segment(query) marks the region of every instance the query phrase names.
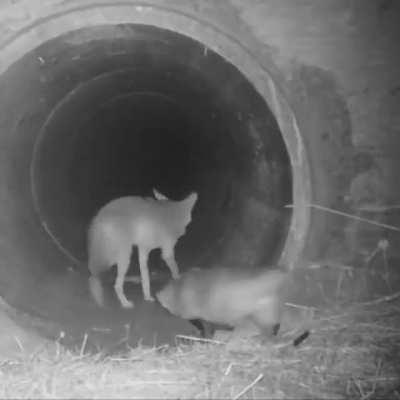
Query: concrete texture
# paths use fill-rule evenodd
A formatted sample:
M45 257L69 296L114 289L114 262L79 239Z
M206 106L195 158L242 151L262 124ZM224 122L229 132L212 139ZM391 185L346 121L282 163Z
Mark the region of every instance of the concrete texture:
M18 316L19 324L11 317L16 313L7 303L0 299L0 362L10 359L21 357L22 358L26 357L38 351L42 351L45 349L52 351L56 350L54 342L44 338L39 332L31 327L25 326L21 324L21 315ZM29 320L32 320L31 315Z
M247 125L245 135L254 148L253 183L253 190L245 189L244 181L218 171L201 184L205 193L213 193L204 209L218 202L226 210L239 203L241 212L227 214L220 226L229 226L214 235L227 245L220 247L202 246L200 233L194 241L199 247L197 261L258 263L275 257L283 250L282 261L297 264L324 259L347 262L370 253L382 235L389 238L393 257L400 241L398 233L307 207L308 202L400 226L399 211L392 210L385 213L360 209L396 204L400 196L399 169L399 82L400 56L398 50L400 5L397 1L329 0L180 1L176 0L136 1L15 0L0 2L0 71L3 77L11 76L18 61L21 71L28 71L26 64L20 62L27 53L62 34L85 27L126 23L144 23L169 29L192 37L234 64L264 98L277 122L289 155L292 177L294 210L292 220L280 209L269 209L265 204L276 204L269 193L263 193L263 182L268 182L281 197L280 208L288 178L282 178L283 163L274 164L264 147L268 162L264 165L256 150L260 127ZM29 150L17 150L33 148L36 138L28 129L39 129L57 101L76 85L74 74L67 90L57 79L45 102L30 102L23 111L21 99L13 95L30 87L33 97L46 82L36 83L33 66L26 81L17 79L8 89L10 102L4 102L0 126L3 134L0 162L10 170L24 171L21 176L11 171L11 177L0 191L3 212L0 229L2 260L0 286L8 302L23 309L24 303L19 293L40 286L47 295L52 293L61 280L42 266L53 264L55 270L64 270L67 261L60 261L60 253L53 239L37 228L41 218L34 209L29 188L29 176L22 177L30 168ZM95 29L68 35L68 44L73 47L100 38ZM280 239L274 244L272 240L274 221L279 221ZM31 258L32 275L26 280L26 265ZM75 69L67 63L59 69L66 74ZM41 53L36 56L38 76L43 60ZM66 293L64 307L73 303ZM265 260L257 256L267 247ZM282 232L289 235L286 243L282 243ZM230 182L230 188L221 189L226 181ZM20 141L25 128L24 146ZM203 220L203 229L210 226ZM264 235L256 235L260 228Z
M274 54L274 60L285 77L286 82L295 83L300 98L296 96L302 108L307 97L308 107L322 105L317 114L321 117L323 126L316 129L312 142L321 150L311 152L320 155L321 159L313 170L326 169L322 174L333 178L331 188L341 199L328 190L326 197L317 199L323 205L339 207L366 218L389 222L399 226L399 213L391 210L387 214L355 211L363 205L389 205L398 203L400 189L398 176L399 164L398 148L399 144L399 123L398 118L400 103L398 90L400 58L398 50L400 4L395 1L326 1L322 2L306 0L302 1L261 1L257 2L233 1L240 15L257 38L268 46ZM364 230L374 229L365 224L346 220L336 228L332 220L331 233L336 237L335 230L342 230L343 223L347 225L351 252L367 251L380 235L385 234L379 228L375 228L374 242L368 241L367 248L360 249ZM398 234L387 232L393 241L392 251L397 255ZM343 104L326 108L326 101L333 97L336 92L336 101ZM308 118L307 108L296 116ZM302 129L304 135L312 134L306 129ZM359 163L360 157L370 162ZM319 75L322 85L316 86ZM332 151L324 150L325 146L331 147ZM317 143L324 140L325 144Z

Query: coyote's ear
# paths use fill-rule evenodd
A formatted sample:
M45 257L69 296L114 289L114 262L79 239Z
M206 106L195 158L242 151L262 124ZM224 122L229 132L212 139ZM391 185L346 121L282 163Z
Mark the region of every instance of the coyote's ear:
M189 208L193 208L198 198L198 194L196 192L192 192L191 194L184 199L184 203L185 202L191 207Z
M154 197L158 200L169 200L166 196L161 193L154 188L153 187L153 191Z

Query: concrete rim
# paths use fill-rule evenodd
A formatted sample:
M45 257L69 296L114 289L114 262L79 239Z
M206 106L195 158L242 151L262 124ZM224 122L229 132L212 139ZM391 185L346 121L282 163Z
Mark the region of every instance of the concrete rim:
M67 9L39 19L22 28L1 46L0 75L18 59L44 42L62 34L82 28L101 25L109 25L129 23L134 24L144 24L174 31L198 41L214 51L234 65L256 89L264 99L276 118L289 154L293 177L293 212L289 232L279 263L292 269L302 253L308 233L310 222L309 206L311 197L311 180L310 169L305 148L295 115L270 72L260 64L256 57L234 37L228 35L208 21L165 7L129 2L111 2L109 3L88 5Z

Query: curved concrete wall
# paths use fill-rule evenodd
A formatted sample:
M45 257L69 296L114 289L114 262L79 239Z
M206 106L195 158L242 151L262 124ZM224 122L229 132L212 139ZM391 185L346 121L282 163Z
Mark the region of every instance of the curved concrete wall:
M18 294L39 288L47 295L36 305L43 310L55 292L68 306L74 303L70 291L84 298L85 286L55 284L50 270L44 269L45 277L33 274L26 280L28 260L33 259L31 268L40 271L42 263L58 265L62 270L70 261L60 261L60 249L68 255L80 256L61 242L34 203L30 189L42 185L41 193L46 193L46 183L56 182L58 176L31 180L32 154L38 135L55 104L76 86L73 76L69 87L51 91L52 101L29 106L22 112L23 101L15 93L21 93L35 81L33 67L29 79L7 85L16 67L24 74L29 54L36 56L38 77L42 65L50 61L35 52L40 46L69 33L68 42L74 46L104 39L96 29L73 32L84 28L125 24L143 24L170 30L195 40L233 65L262 97L269 109L288 154L294 207L287 238L282 248L281 261L286 264L298 264L323 257L346 259L361 247L368 247L382 232L376 229L368 233L368 240L363 240L364 229L350 220L307 207L312 203L354 213L364 204L383 204L393 202L398 196L398 189L392 186L396 178L392 171L399 161L389 153L398 140L392 132L396 112L398 58L395 54L397 26L389 11L375 3L364 6L358 2L338 1L316 2L269 1L250 3L234 0L221 2L135 1L47 1L22 1L2 4L0 25L1 39L0 70L9 100L2 112L2 157L3 174L8 173L6 183L0 190L3 210L1 251L4 256L0 286L8 301L20 307L27 305ZM248 219L266 211L255 192L246 192L240 179L236 191L256 199L255 206L250 204L248 213L233 212L231 220ZM273 173L273 164L270 158L266 175L260 163L252 172L275 188L280 187L278 176L286 162L278 162L278 173ZM248 127L244 135L256 147L259 127ZM370 42L379 29L387 33L377 41L376 53L372 53ZM222 174L214 183L218 187L227 180L234 181L231 175ZM74 69L67 61L64 65L65 74ZM233 237L227 252L238 247ZM13 119L13 110L20 109L20 118ZM279 207L283 208L285 195L281 192ZM216 199L223 205L226 198L222 195ZM30 87L32 96L41 87ZM384 138L379 132L386 126ZM51 159L43 170L49 170ZM36 133L30 135L33 126ZM261 195L262 204L267 203Z

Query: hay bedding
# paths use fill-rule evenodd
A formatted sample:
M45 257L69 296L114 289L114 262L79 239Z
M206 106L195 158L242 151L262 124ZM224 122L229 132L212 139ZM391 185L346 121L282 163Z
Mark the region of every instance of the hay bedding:
M32 355L23 355L18 359L3 362L0 366L0 398L120 398L209 398L239 398L262 399L268 398L369 399L400 399L400 294L367 303L360 303L341 309L318 311L312 335L297 347L293 347L290 332L282 335L278 340L263 343L257 338L236 340L234 344L221 341L177 338L178 348L150 348L138 347L121 356L86 355L84 343L75 353L58 346L55 352L49 352L44 349Z

